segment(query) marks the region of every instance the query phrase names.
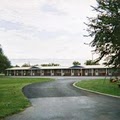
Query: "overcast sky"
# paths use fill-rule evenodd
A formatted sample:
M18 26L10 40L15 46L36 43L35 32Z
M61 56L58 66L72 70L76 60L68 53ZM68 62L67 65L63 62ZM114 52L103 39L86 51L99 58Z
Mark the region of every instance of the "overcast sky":
M92 58L91 51L93 49L86 45L83 44L85 43L89 43L92 39L91 37L87 38L83 36L88 33L84 30L88 27L83 23L87 21L87 17L91 17L95 16L95 14L90 6L91 5L95 6L96 4L96 0L0 0L0 44L1 44L5 54L9 59L30 59L28 58L36 59L34 58L43 59L78 59L84 60Z

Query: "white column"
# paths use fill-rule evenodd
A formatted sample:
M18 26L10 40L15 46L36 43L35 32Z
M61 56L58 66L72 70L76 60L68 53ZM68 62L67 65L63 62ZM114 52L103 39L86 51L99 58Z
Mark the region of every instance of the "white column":
M26 71L23 70L23 76L27 75L26 74Z
M88 76L88 70L85 70L85 76Z
M16 74L18 77L19 72L17 69L17 74Z
M74 76L74 71L75 70L71 69L71 76Z
M78 76L80 76L80 72L78 68L77 72L78 70Z
M54 70L49 71L51 72L51 76L54 76Z
M92 75L93 77L93 69L91 69Z
M95 70L95 75L98 76L98 69Z
M41 75L44 76L44 70L41 70Z
M82 68L81 70L81 77L82 75Z
M32 76L32 69L30 75Z
M108 72L106 67L106 77L108 74Z
M35 71L36 70L32 71L32 76L35 76Z

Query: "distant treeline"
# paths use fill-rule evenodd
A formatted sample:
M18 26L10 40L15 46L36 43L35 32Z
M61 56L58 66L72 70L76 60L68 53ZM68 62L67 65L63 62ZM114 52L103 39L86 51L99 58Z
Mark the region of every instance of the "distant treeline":
M50 63L48 64L41 64L41 66L60 66L60 64Z
M45 64L37 65L39 64L33 65L31 65L26 63L21 66L22 67L26 67L39 66L44 66L42 67L49 66L60 66L60 64L52 63ZM14 66L11 67L21 67L18 65Z

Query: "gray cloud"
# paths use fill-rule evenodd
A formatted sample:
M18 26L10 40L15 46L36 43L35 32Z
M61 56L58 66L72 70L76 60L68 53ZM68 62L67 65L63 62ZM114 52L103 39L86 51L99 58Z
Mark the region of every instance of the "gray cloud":
M45 12L46 12L57 15L66 15L67 13L61 11L54 5L44 4L41 8L42 11Z
M4 28L6 30L21 30L23 28L23 24L19 23L20 22L15 22L3 20L0 20L0 28Z

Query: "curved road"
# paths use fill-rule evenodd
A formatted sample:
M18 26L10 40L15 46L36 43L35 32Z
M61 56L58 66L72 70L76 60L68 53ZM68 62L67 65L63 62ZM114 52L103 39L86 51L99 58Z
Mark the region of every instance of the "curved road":
M26 95L32 104L32 106L28 108L24 111L20 113L6 118L6 120L120 120L120 99L116 98L109 97L96 94L83 91L73 87L72 84L76 81L81 79L79 78L74 78L62 77L60 78L56 78L56 80L55 81L39 84L34 84L27 86L23 89L24 94ZM85 78L80 78L83 79L87 79Z

